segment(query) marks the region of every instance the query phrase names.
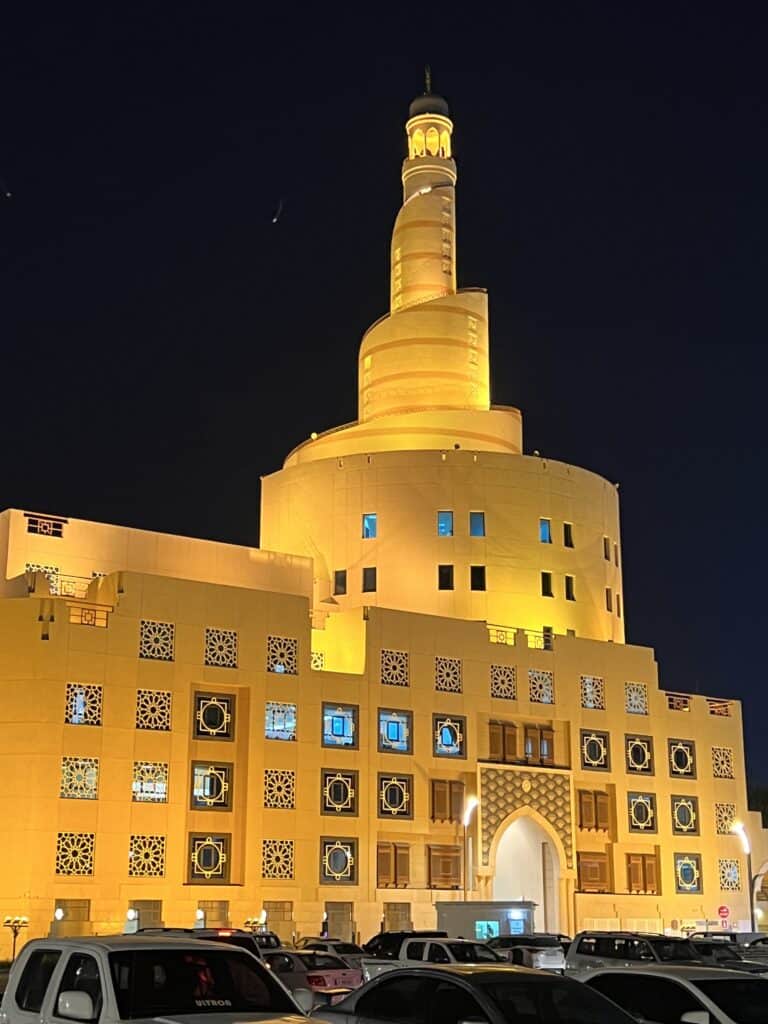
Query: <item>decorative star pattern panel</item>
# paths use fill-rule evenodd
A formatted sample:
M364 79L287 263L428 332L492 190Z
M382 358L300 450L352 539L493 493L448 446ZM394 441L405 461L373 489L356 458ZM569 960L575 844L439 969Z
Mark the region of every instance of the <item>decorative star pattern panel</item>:
M625 682L625 711L629 714L647 715L649 713L648 700L648 692L646 684L635 682Z
M605 691L604 680L600 677L588 675L582 675L580 678L581 707L586 709L605 710Z
M205 665L228 668L237 668L238 660L238 636L237 631L213 628L205 628Z
M137 761L133 763L132 798L134 802L168 802L168 789L169 767L168 763L160 762Z
M165 850L166 840L164 836L154 835L131 835L129 851L129 877L163 877L165 873Z
M460 659L441 657L437 656L435 660L435 687L436 691L462 693L462 663Z
M175 624L150 620L141 620L140 627L139 658L145 659L167 661L174 661Z
M267 639L267 671L273 673L294 675L298 674L298 639L271 635Z
M264 773L264 806L269 808L290 809L295 808L295 786L296 774L294 770L272 769L266 769Z
M732 779L735 777L733 748L714 746L712 748L712 769L714 778Z
M382 684L398 686L409 686L409 656L407 652L385 649L381 649L381 680Z
M87 725L98 726L102 724L102 701L103 689L101 685L94 684L66 683L65 723L75 725Z
M293 840L277 839L263 839L262 844L262 878L267 879L294 879L294 844Z
M163 731L169 731L171 727L171 702L172 696L170 691L138 689L137 694L136 721L136 729Z
M554 704L554 679L552 671L530 669L528 674L529 678L529 698L532 703L550 704Z
M81 799L96 800L98 793L99 758L90 757L68 757L64 756L61 763L60 797L70 799Z
M514 666L496 665L490 665L490 686L491 696L497 698L511 700L517 700L516 681L516 672Z
M716 833L720 835L727 835L732 833L734 823L736 816L736 808L734 803L715 803L715 819Z
M736 859L725 858L718 861L719 884L722 891L741 891L741 885L740 862Z
M94 870L95 834L89 833L59 832L57 838L55 873L59 875L78 875L83 876L92 875Z

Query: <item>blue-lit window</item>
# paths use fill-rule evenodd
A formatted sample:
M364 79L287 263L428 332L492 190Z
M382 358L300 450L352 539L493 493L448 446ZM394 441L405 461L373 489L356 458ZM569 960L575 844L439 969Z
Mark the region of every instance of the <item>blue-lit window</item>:
M357 747L357 721L358 711L357 706L327 704L323 704L323 731L322 742L325 747Z
M265 738L270 739L291 741L296 739L297 705L279 702L267 702L265 718Z
M453 536L454 532L454 515L452 511L438 511L437 516L437 530L438 536Z
M379 750L384 752L407 753L412 753L412 712L408 711L385 710L379 709Z
M462 717L433 715L433 751L435 756L444 757L466 757L466 752L465 736L466 732L466 719Z
M362 515L362 539L372 539L377 537L377 513L367 513Z
M475 537L485 537L485 513L481 511L479 512L470 512L469 517L469 528L470 536Z
M551 527L551 519L540 518L539 523L539 534L540 542L551 544L552 542Z

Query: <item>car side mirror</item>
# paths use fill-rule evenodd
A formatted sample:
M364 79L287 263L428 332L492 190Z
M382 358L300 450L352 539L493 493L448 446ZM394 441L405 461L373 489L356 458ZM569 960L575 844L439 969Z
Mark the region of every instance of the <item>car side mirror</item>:
M704 1010L695 1010L683 1013L680 1019L681 1024L710 1024L710 1015L708 1011Z
M63 1018L84 1021L91 1021L96 1016L92 997L87 992L79 991L66 991L59 994L57 1004L57 1015Z
M311 1012L314 1006L315 999L312 991L306 988L296 988L293 992L294 999L301 1009L307 1014Z

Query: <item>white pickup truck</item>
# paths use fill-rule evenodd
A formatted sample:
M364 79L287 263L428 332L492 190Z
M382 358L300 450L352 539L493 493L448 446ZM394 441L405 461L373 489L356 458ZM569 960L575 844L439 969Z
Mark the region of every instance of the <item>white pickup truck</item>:
M421 963L438 964L460 963L469 964L477 964L507 962L505 958L496 953L486 944L474 940L428 937L414 937L404 939L396 957L365 957L361 959L360 964L365 982L384 972Z
M303 1024L312 1002L311 992L290 994L268 969L248 952L212 941L134 936L36 939L25 945L12 967L0 1008L0 1024L116 1024L123 1021L172 1024L234 1024L248 1020Z

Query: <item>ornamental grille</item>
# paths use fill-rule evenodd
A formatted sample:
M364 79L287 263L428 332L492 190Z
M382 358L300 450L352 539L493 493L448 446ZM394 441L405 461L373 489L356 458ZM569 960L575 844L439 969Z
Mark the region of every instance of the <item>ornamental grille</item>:
M713 777L718 778L732 779L735 777L733 748L729 748L716 746L712 748L712 765Z
M230 668L237 668L238 660L238 636L236 631L212 628L205 628L205 665Z
M311 669L316 671L323 670L325 666L325 656L324 652L312 651L311 654L311 662L310 660Z
M57 838L55 873L59 875L93 875L94 868L95 834L85 833L59 832Z
M267 671L272 673L298 675L298 639L270 635L267 639Z
M93 684L66 683L65 712L65 722L74 725L89 725L98 726L102 724L102 699L103 689L101 685Z
M720 889L723 891L741 891L741 885L740 864L738 860L725 858L727 859L719 859L718 866Z
M133 765L132 798L134 802L148 802L153 803L168 802L168 785L169 767L168 763L143 761L135 761Z
M59 573L59 567L34 563L26 563L25 569L29 573L40 573L44 575L48 581L51 595L58 595L60 578Z
M291 809L295 808L295 782L296 774L294 770L266 769L264 773L264 806L270 808Z
M736 816L736 808L734 803L715 803L715 818L716 834L723 835L731 834L733 830L733 826Z
M169 731L171 726L171 691L138 689L137 694L136 719L136 729L162 731Z
M625 711L629 714L637 714L646 715L649 713L648 704L648 695L646 683L627 682L625 685Z
M385 649L381 649L381 682L386 685L403 686L409 686L409 656L407 652Z
M600 677L588 675L581 675L580 681L581 707L585 709L605 710L605 691L604 680Z
M164 836L152 835L131 835L129 851L129 877L163 877L165 872L165 848L166 840Z
M61 763L60 797L71 799L88 799L93 800L97 799L99 763L98 758L84 757L63 757Z
M446 692L462 692L462 663L460 659L441 657L437 656L435 660L435 690Z
M677 834L698 834L698 799L694 797L681 797L673 796L671 799L673 832Z
M702 888L701 879L701 857L697 854L675 854L675 870L676 892L700 893Z
M294 879L294 844L293 840L275 839L263 839L262 844L262 878L267 879Z
M49 517L31 515L27 514L27 533L60 538L63 537L63 530L66 520L57 519Z
M517 700L516 685L516 671L514 666L494 665L490 665L490 684L491 696L496 698L513 700Z
M532 703L550 704L554 704L554 682L553 673L550 671L530 669L528 674L529 678L529 698Z
M174 661L175 624L163 622L151 620L140 620L140 631L139 657L145 659L167 661Z

